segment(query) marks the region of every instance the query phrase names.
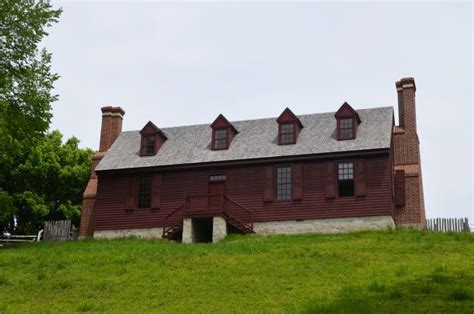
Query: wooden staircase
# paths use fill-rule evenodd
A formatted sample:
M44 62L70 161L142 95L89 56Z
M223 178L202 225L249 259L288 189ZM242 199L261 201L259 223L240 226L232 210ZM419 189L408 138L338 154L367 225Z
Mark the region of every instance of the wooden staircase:
M200 217L200 213L204 217L220 216L224 218L229 225L238 232L244 234L250 234L255 233L253 229L253 213L242 205L233 200L226 195L222 195L222 208L216 212L214 208L212 212L208 211L207 204L204 209L205 210L200 211L195 208L190 208L189 204L192 204L192 198L198 198L202 200L203 196L190 196L186 197L185 203L171 212L165 218L165 225L162 237L169 240L181 240L183 228L183 218Z
M183 227L184 205L177 208L165 217L165 226L163 230L162 238L170 240L180 240L182 232Z
M226 205L224 208L223 217L227 222L229 224L242 234L250 234L255 233L253 229L253 212L228 197L224 194L225 204Z

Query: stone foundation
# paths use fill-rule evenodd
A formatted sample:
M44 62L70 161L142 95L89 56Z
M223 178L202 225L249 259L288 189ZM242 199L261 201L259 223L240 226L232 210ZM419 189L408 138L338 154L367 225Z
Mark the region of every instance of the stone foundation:
M199 230L193 221L193 219L184 219L183 224L182 243L196 243L201 241L199 239L203 236L198 234ZM227 224L225 219L221 217L217 216L212 218L212 243L219 242L227 236Z
M162 228L144 228L142 229L123 229L111 230L95 231L93 237L96 239L112 239L123 238L133 236L140 238L150 239L153 238L161 238L163 230Z
M190 219L183 219L183 224L182 239L182 243L193 243L192 222L192 220Z
M368 217L334 218L328 219L307 220L297 221L285 221L263 222L258 222L254 223L254 229L255 233L264 235L279 234L317 233L343 233L366 230L374 230L393 229L395 228L395 224L391 216L370 216Z
M227 223L225 219L221 217L214 217L213 219L213 223L212 242L214 243L218 242L224 239L227 235Z
M395 224L391 216L371 216L365 217L338 218L294 221L254 222L254 230L256 234L268 235L277 234L319 233L343 233L366 230L378 230L395 229ZM162 228L146 228L142 229L124 229L116 230L94 231L94 239L108 239L123 238L131 236L135 236L139 238L162 238ZM212 217L212 242L215 243L220 241L227 236L227 224L225 219L221 217ZM197 233L197 229L194 225L192 219L184 219L183 224L182 243L196 243L200 237Z

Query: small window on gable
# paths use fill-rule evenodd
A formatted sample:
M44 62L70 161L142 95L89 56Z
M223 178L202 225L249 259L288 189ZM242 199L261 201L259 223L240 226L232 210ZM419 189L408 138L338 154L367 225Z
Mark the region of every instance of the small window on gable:
M164 143L167 139L164 133L150 121L145 126L140 132L141 136L140 152L140 156L151 156L156 155L159 150Z
M303 126L301 122L297 116L287 107L277 119L278 127L278 145L296 144L298 136Z
M284 144L290 144L294 143L294 124L292 123L284 123L286 124L282 124L281 129L282 127L281 134L281 143Z
M338 164L338 191L339 196L354 196L354 170L353 163L351 162L342 162Z
M343 139L352 139L353 137L353 119L351 118L347 118L343 119L340 119L339 124L340 122L340 138Z
M214 144L214 148L217 149L223 149L227 148L227 129L219 129L215 131Z
M212 130L211 149L214 150L224 150L229 149L233 139L238 133L234 126L221 114L220 114L211 125Z
M141 176L139 180L138 198L137 202L138 206L138 208L150 208L151 206L151 196L152 180L151 176Z
M145 136L143 140L143 154L146 155L154 155L155 147L155 137L153 136Z
M356 138L357 129L361 121L358 114L349 104L345 102L338 110L335 115L337 122L336 133L337 131L337 140L351 140Z

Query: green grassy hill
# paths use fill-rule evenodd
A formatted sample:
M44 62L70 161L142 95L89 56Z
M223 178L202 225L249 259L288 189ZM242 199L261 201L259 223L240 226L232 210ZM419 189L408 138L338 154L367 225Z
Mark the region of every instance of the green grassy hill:
M97 312L257 312L400 313L427 312L474 313L474 234L447 234L411 231L389 231L332 235L304 235L267 237L255 236L232 236L222 243L185 245L159 240L143 240L131 239L107 241L79 241L67 243L43 243L4 248L0 248L0 313Z

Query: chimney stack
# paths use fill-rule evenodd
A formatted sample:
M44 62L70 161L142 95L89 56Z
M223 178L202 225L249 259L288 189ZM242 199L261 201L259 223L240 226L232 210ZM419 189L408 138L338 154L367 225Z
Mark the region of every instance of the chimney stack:
M396 82L398 98L399 114L399 127L393 127L393 161L394 163L393 176L398 176L398 187L405 197L405 202L395 203L395 221L397 225L405 225L417 228L424 228L426 225L426 220L422 179L419 140L417 133L415 99L416 87L414 78L410 77L408 78L403 78Z
M92 237L94 233L93 224L94 224L93 220L97 190L97 183L98 181L95 169L98 164L120 134L122 130L123 115L126 114L122 108L118 107L107 106L101 108L102 114L102 120L99 151L92 157L92 161L90 177L86 188L83 194L83 200L81 214L80 232L79 234L80 238Z
M396 82L396 85L398 97L399 119L399 126L405 130L405 132L416 132L416 119L415 96L416 88L415 81L413 77L409 77L407 78L403 78L399 81Z
M125 112L121 107L116 107L109 106L101 108L102 114L102 123L101 128L100 143L99 152L105 152L109 149L120 134L122 130L122 123Z

